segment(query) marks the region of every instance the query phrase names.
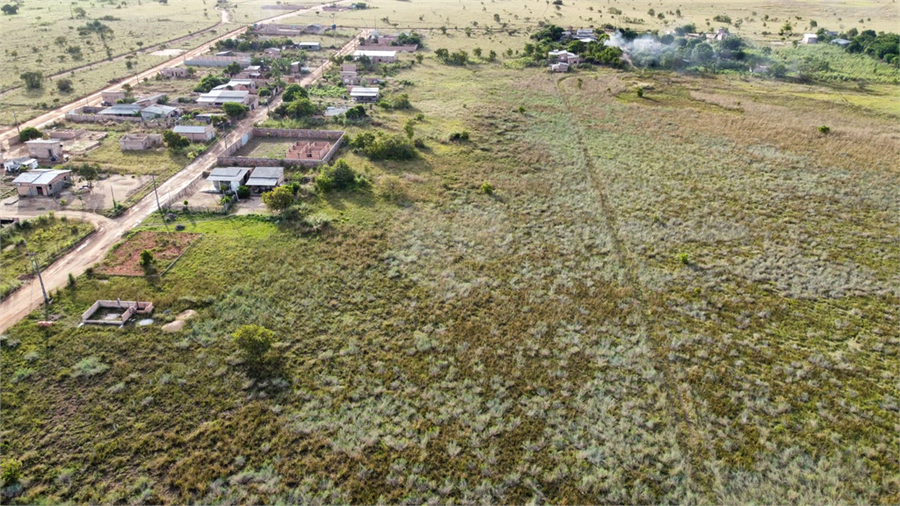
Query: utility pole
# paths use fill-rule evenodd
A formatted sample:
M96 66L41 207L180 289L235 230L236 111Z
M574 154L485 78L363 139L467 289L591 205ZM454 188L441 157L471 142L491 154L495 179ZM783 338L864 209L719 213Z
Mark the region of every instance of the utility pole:
M36 258L37 254L32 252L28 252L26 247L26 255L29 256L33 267L33 269L39 280L45 304L45 320L49 320L49 308L50 300L47 294L42 278L38 262Z
M21 133L19 128L19 124L17 120L17 116L15 112L13 110L13 114L15 123L17 129L17 133Z
M155 175L151 175L153 183L154 191L159 212L162 219L167 232L169 231L166 220L166 217L161 207L158 195L157 188L155 180Z

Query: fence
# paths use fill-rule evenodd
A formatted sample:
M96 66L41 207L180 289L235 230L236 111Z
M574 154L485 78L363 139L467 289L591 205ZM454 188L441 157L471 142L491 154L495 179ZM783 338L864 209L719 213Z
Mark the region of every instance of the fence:
M255 127L236 142L227 147L217 159L217 165L224 166L256 167L263 166L296 166L312 168L329 162L341 145L344 135L343 131L297 129L276 129ZM231 156L255 137L264 137L326 140L334 143L322 159L259 158L255 157Z

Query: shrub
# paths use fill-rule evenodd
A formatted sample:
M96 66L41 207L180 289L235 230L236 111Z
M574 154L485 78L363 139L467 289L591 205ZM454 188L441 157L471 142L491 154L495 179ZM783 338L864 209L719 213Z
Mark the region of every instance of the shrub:
M324 168L323 172L316 180L316 188L324 193L333 190L344 190L349 189L356 185L357 181L357 175L347 163L344 159L339 159L330 167Z
M823 134L827 134L830 133L830 128L827 126L822 125L824 126L818 126L818 131Z
M487 195L492 195L494 192L494 188L492 184L488 182L484 181L480 188L482 193L486 194Z
M251 192L250 188L244 185L240 185L242 186L239 186L237 192L237 196L242 199L246 199L250 197L251 196Z
M56 82L57 89L61 92L66 93L71 92L73 88L72 85L72 80L63 78L64 79L58 79Z
M400 203L406 200L407 196L405 190L402 180L398 177L393 175L387 175L378 180L377 187L377 192L379 196L388 201L395 203Z
M229 118L234 118L243 117L250 109L246 106L238 103L232 102L227 102L222 105L223 111L227 114Z
M140 264L142 268L147 269L151 266L154 258L152 252L148 250L142 250L140 257Z
M18 483L20 478L22 464L19 460L13 459L3 459L0 465L0 482L5 486L9 486Z
M39 139L43 137L43 133L35 127L26 127L21 130L19 134L19 138L20 142L26 142L35 139Z
M689 255L686 253L680 253L677 258L680 263L684 265L689 265L690 263Z
M274 335L273 331L257 325L243 325L237 329L233 335L233 339L243 356L249 367L253 370L258 370L267 360L267 354L271 348Z
M171 130L166 130L163 134L163 140L167 147L171 149L175 150L187 147L191 144L190 140L176 133Z
M449 137L450 142L467 142L471 139L468 131L464 130L461 132L453 132Z
M376 135L370 132L362 132L353 139L350 143L350 147L357 152L361 152L373 160L408 160L415 159L418 155L412 142L404 136L400 135L387 135L381 132Z
M644 93L643 88L639 87L636 89L636 93L639 98L643 98Z
M282 213L292 205L294 201L294 194L292 188L285 186L280 186L271 191L262 194L262 199L264 203L270 211Z

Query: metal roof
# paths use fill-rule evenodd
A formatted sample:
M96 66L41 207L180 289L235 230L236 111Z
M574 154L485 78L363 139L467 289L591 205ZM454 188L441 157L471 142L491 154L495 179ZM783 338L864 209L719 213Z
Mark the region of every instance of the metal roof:
M359 87L355 87L350 91L350 96L357 96L361 97L366 96L373 96L377 97L379 93L379 88Z
M283 177L284 171L284 167L257 167L252 171L251 177L255 177L270 178L274 177L277 178Z
M161 105L152 105L147 107L142 110L142 114L144 113L162 115L167 115L177 110L177 108L169 106Z
M229 182L242 180L250 170L249 168L239 167L220 167L212 170L207 178L208 181L216 181Z
M36 140L26 141L25 143L26 145L41 144L57 144L61 142L59 139L34 139Z
M367 57L396 57L396 51L385 51L363 50L356 50L353 54L354 57L366 56Z
M140 106L133 104L117 104L112 106L97 113L101 115L108 115L129 116L141 111Z
M42 170L38 169L22 173L12 182L16 184L25 183L35 185L40 185L49 184L60 175L68 174L72 171L66 170L60 170L46 169Z
M178 125L173 128L173 132L177 133L204 134L209 130L207 126Z

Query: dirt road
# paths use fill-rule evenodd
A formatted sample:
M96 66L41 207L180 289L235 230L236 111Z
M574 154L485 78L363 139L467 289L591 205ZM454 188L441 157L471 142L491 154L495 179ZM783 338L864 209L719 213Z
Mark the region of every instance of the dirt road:
M87 268L102 260L109 248L121 239L125 233L137 226L157 210L156 197L152 192L120 216L112 220L88 213L66 212L57 213L85 218L89 216L96 218L87 218L98 225L98 230L73 251L56 261L41 273L48 292L65 286L70 273L76 277L84 273ZM254 123L265 120L268 112L266 108L260 107L253 111L237 127L181 171L157 187L160 202L167 202L201 176L202 172L214 167L218 156L230 145L238 140L253 127ZM43 301L38 280L32 280L0 303L0 332L3 332L41 305ZM322 76L332 62L327 61L303 80L303 85L309 85ZM367 35L365 30L347 43L337 54L344 55L351 53L358 44L358 37ZM15 213L14 217L27 217L40 213ZM281 95L270 104L271 108L277 107L281 101Z
M154 78L161 69L174 67L181 64L184 60L207 52L217 41L235 37L246 30L247 26L242 26L181 55L129 78L125 79L118 83L95 92L40 116L19 124L19 129L31 126L41 129L47 125L64 118L65 114L86 105L98 105L101 101L101 95L103 91L111 91L119 88L127 82L137 83L145 78ZM307 12L321 11L323 7L333 4L328 3L312 7L300 9L271 17L257 22L257 24L273 23L285 18L295 15L300 11ZM9 146L10 141L17 142L17 127L10 127L0 131L0 146ZM337 4L344 3L351 0L338 0ZM226 15L223 11L223 20Z

